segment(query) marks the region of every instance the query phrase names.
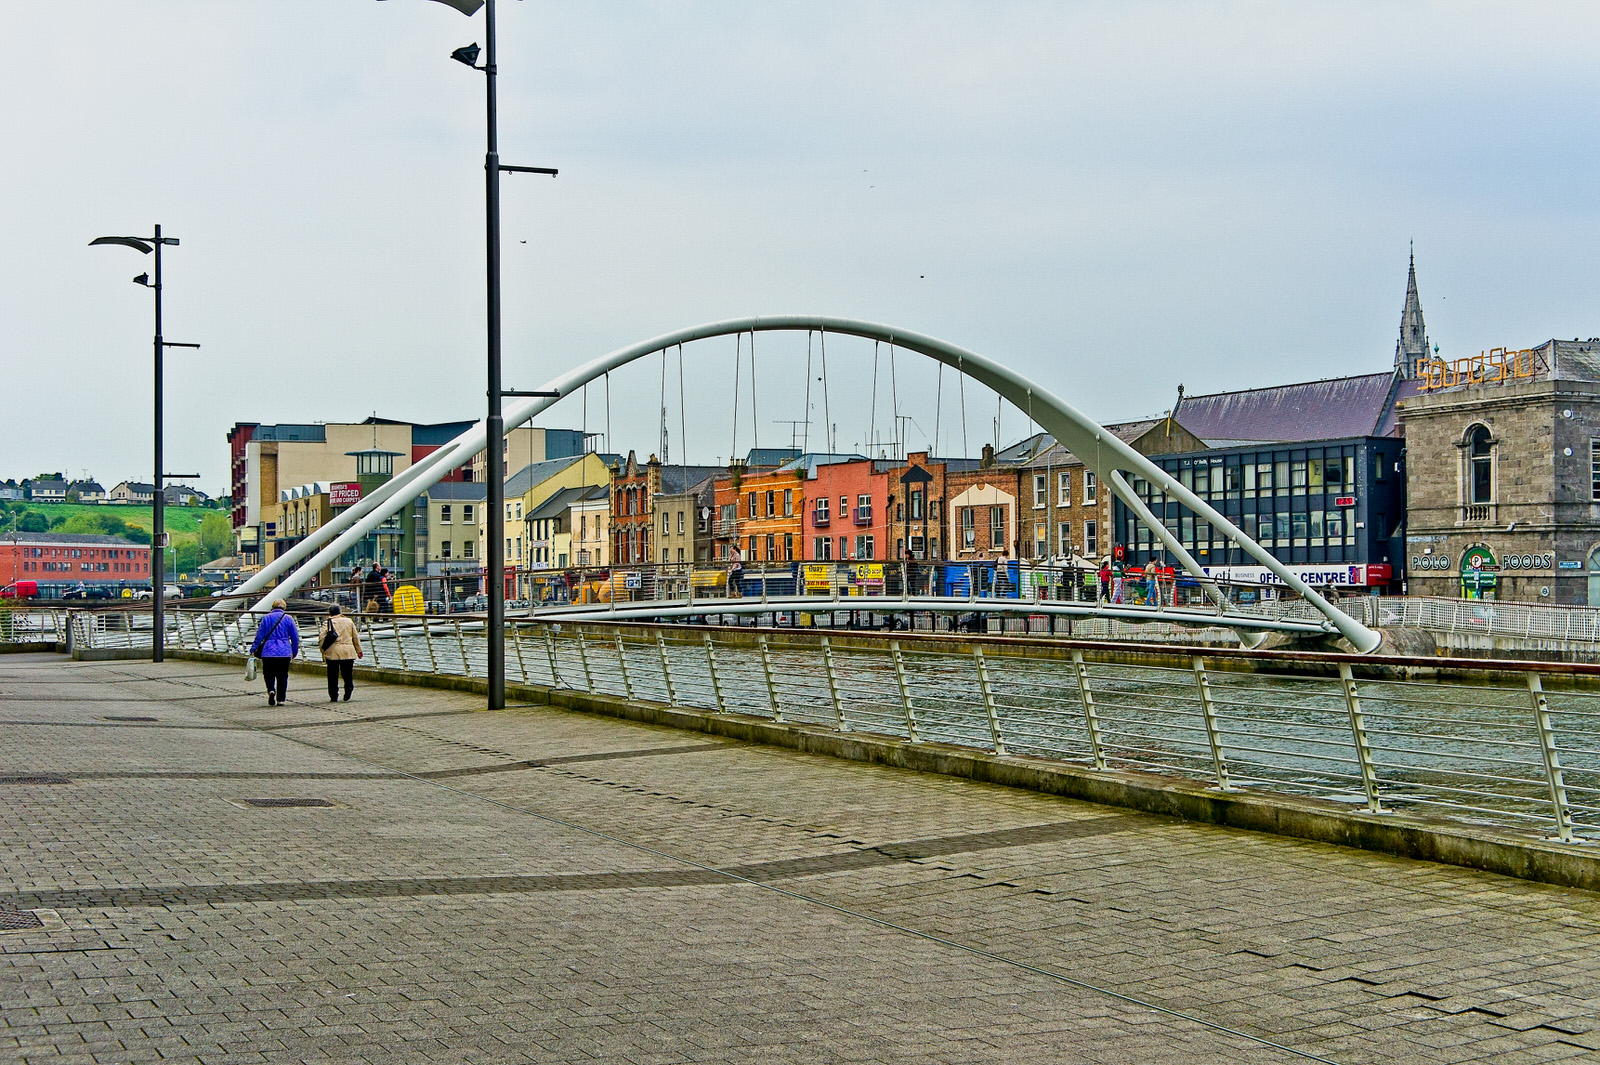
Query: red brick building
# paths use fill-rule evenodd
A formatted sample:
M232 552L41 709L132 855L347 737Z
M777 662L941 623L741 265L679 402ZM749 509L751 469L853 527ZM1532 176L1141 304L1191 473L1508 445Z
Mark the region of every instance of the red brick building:
M48 584L122 585L148 586L150 578L150 548L118 537L106 535L16 532L0 537L0 585L8 585L20 580L38 581L42 587Z

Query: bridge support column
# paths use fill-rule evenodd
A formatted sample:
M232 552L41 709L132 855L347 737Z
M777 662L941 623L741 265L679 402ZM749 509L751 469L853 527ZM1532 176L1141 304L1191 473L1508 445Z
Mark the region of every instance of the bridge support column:
M891 641L890 647L899 694L908 731L908 737L911 742L920 742L914 706L911 698L903 653L899 641Z
M770 708L775 722L782 722L783 715L773 672L769 645L765 633L758 635L758 642L764 679Z

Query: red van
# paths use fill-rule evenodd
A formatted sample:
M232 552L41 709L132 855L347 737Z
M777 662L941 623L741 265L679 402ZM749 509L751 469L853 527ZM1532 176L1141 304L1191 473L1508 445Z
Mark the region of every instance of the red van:
M0 598L14 598L19 599L38 598L39 594L38 582L34 580L21 580L0 588Z

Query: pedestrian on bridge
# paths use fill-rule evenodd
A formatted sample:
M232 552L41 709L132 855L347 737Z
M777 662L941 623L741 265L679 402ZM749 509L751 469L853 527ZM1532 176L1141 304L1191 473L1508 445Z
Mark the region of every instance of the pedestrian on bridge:
M342 678L344 701L350 701L353 691L353 668L355 659L364 657L356 624L352 618L344 615L338 603L328 607L328 616L320 632L320 645L327 672L327 683L330 702L339 700L339 683Z
M271 611L259 622L250 653L260 659L268 693L268 706L274 706L286 702L287 683L290 662L300 651L300 638L295 619L287 613L285 599L273 599Z

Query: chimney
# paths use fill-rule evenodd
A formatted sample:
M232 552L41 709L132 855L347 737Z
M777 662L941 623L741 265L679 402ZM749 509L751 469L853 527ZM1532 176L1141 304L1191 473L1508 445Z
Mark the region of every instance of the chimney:
M995 466L995 447L991 444L984 444L982 451L982 456L980 462L980 468L989 468Z

